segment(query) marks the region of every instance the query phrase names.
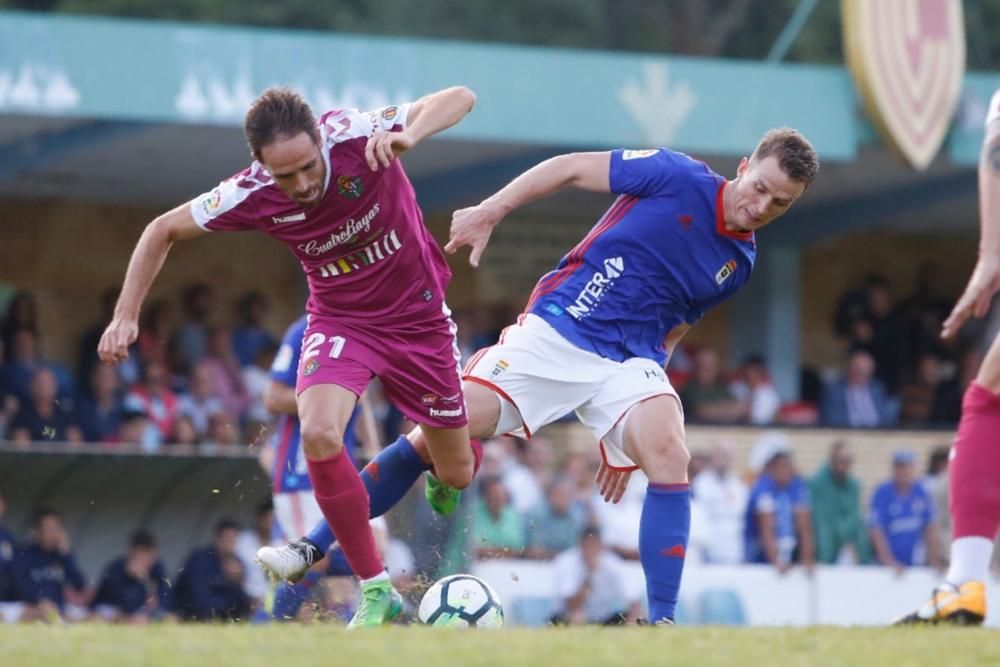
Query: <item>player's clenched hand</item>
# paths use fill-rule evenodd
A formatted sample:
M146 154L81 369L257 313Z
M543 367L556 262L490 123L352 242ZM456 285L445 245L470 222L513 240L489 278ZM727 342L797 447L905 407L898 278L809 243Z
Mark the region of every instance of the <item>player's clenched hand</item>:
M618 503L621 499L627 487L631 474L631 470L616 470L609 467L606 463L602 462L596 476L596 481L599 493L607 503Z
M377 171L380 167L388 168L394 159L412 147L414 142L406 132L379 132L370 137L365 148L365 160L372 171Z
M119 362L128 359L128 347L136 340L138 333L138 325L136 321L116 318L107 327L98 345L98 355L103 362Z
M1000 259L989 255L981 256L963 293L950 314L943 324L942 337L949 339L956 335L966 321L971 317L982 318L987 314L992 299L1000 287Z
M485 202L476 206L457 210L453 213L450 230L450 238L444 249L448 254L453 254L460 248L464 246L471 246L471 251L469 260L471 266L478 267L481 256L491 236L494 227L503 218L503 211L497 207L490 205Z

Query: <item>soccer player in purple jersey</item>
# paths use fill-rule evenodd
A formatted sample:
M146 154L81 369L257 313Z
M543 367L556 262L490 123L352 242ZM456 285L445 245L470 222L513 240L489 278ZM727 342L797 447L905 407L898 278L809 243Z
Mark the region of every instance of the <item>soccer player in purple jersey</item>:
M474 107L475 95L461 86L438 91L414 102L371 111L332 110L317 119L299 94L284 88L270 88L254 101L245 117L244 130L254 163L212 190L156 218L146 227L131 257L114 317L98 345L103 361L123 361L136 338L139 309L173 242L195 238L211 231L261 231L285 243L301 263L309 283L308 321L297 377L297 406L301 424L301 437L317 502L351 567L361 580L362 600L349 627L376 626L393 619L401 611L401 599L392 586L378 554L368 520L370 502L365 483L344 451L343 433L358 398L373 377L378 375L389 399L421 428L439 480L454 488L470 483L478 458L470 443L454 328L443 298L451 274L443 255L424 225L413 189L396 157L425 139L456 124ZM386 466L392 478L392 464L402 455L401 465L418 458L404 437ZM407 466L411 484L425 467ZM321 555L302 543L308 561Z
M649 621L656 624L672 624L686 550L690 519L690 499L682 406L663 369L671 353L684 334L705 312L733 295L749 278L756 256L755 232L786 212L815 179L820 164L812 145L796 131L784 127L767 133L730 182L687 155L664 149L565 154L536 165L479 205L454 212L447 252L471 245L470 263L476 267L495 226L514 209L568 187L620 195L584 239L535 288L524 314L502 333L499 343L474 355L463 372L472 437L485 438L507 433L525 436L574 410L599 441L603 460L597 480L605 501L618 502L633 470L641 468L649 480L640 526L640 558L646 578ZM426 459L424 438L414 431L408 448ZM372 497L382 497L389 481L370 485ZM378 458L392 456L399 444L392 444Z

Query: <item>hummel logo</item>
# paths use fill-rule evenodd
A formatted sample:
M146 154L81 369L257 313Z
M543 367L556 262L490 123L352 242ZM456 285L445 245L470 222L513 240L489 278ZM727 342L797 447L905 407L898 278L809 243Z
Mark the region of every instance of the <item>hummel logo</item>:
M690 215L684 214L677 214L677 221L686 228L690 228L690 227L694 218Z
M306 219L306 215L303 211L299 213L285 216L273 216L272 219L275 224L279 224L286 223L303 221Z

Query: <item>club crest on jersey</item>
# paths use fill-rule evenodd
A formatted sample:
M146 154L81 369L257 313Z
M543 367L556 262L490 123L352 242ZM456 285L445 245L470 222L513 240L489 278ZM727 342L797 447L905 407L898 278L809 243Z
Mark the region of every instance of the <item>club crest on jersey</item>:
M490 375L491 377L496 378L503 374L509 367L509 363L502 359L497 361L493 369L491 370Z
M384 109L381 114L382 118L387 121L391 121L397 117L398 111L398 106L391 106Z
M338 192L343 196L355 199L361 196L364 190L361 178L357 176L352 176L342 175L337 178L337 184Z
M737 264L734 259L730 259L724 264L716 274L715 279L718 285L722 285L737 269Z
M319 361L315 358L311 358L306 361L302 368L302 375L307 376L311 375L316 372L319 368Z
M220 188L215 188L202 198L202 209L206 215L211 215L220 208L221 204L222 194Z

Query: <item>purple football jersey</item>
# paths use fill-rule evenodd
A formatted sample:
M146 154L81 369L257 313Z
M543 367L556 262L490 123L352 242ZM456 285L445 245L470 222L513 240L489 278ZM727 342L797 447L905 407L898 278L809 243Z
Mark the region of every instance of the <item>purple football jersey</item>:
M191 202L191 213L203 229L214 231L259 230L284 242L299 260L307 276L310 292L306 310L316 315L354 321L360 325L394 326L440 316L445 292L451 273L440 249L424 225L414 192L398 160L373 173L365 161L364 151L368 138L378 131L398 131L404 128L410 104L363 112L355 109L329 111L320 118L319 129L327 175L322 201L313 208L302 208L280 190L264 166L257 162Z

